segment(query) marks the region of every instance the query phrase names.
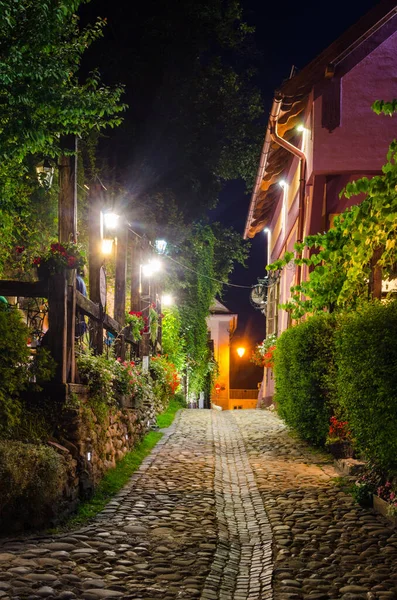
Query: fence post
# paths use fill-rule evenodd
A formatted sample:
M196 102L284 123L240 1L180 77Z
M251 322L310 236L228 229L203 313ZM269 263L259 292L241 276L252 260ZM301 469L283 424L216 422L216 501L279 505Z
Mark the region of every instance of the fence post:
M49 320L48 339L48 347L57 365L54 381L57 383L67 384L67 281L64 273L56 274L49 278L48 287L48 301L49 309L48 316Z
M100 306L101 318L103 315L103 307L101 303L100 284L100 272L102 264L101 247L100 212L100 201L102 193L102 188L97 184L93 182L90 186L89 197L89 298L94 302ZM95 354L102 354L103 350L103 326L101 322L91 321L91 341Z
M77 136L73 135L63 136L61 142L62 148L67 152L59 157L59 189L58 212L58 235L60 243L65 243L77 240L77 154L78 150L77 141ZM75 325L76 303L76 282L75 269L69 272L68 285L68 293L66 327L66 343L67 347L66 364L66 377L68 382L74 383L75 379ZM67 154L74 151L73 155Z
M114 319L119 322L122 327L124 326L125 322L126 298L126 269L127 247L127 241L128 231L126 227L123 227L117 239L116 259L115 280L115 291L114 314Z

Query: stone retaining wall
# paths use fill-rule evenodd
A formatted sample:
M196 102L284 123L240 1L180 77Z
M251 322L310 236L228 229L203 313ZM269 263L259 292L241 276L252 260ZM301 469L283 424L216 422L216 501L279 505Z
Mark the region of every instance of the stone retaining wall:
M64 394L54 397L54 402L58 403L57 425L54 436L48 443L62 458L62 475L59 480L61 489L58 501L42 507L40 513L36 509L29 512L29 502L23 512L23 518L7 514L7 528L1 526L4 515L0 513L0 531L15 531L32 527L36 529L53 526L75 510L80 500L91 498L96 486L108 469L115 467L117 462L133 449L155 423L156 415L165 408L160 401L152 398L133 408L110 409L108 414L99 420L89 404L88 387L80 385L67 386Z

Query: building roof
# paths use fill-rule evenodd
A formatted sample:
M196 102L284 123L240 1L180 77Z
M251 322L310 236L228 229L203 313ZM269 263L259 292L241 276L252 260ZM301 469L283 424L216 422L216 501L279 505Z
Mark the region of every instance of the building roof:
M282 98L280 117L278 121L278 135L295 145L299 144L300 136L295 128L301 123L308 103L309 95L315 86L334 77L342 76L397 30L397 4L396 0L383 0L366 14L312 61L302 70L283 83L274 96ZM244 237L253 237L269 223L280 192L277 183L288 171L293 158L292 154L274 142L270 142L267 134L267 147L264 163L260 165L256 184L253 191L245 229Z
M232 312L218 300L216 298L215 300L211 307L210 308L210 314L227 314L231 316L231 317L234 316L234 313L230 313Z

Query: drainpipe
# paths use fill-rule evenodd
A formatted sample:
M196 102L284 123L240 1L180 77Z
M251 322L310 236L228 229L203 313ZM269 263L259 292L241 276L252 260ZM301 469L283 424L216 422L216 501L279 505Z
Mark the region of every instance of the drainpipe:
M244 234L244 239L247 239L249 229L252 219L256 204L257 195L259 191L268 159L270 148L272 141L270 123L268 123L264 142L262 150L256 179L251 198ZM276 111L277 105L276 99L274 99L270 114L271 116ZM270 257L267 258L270 262Z
M281 108L283 97L279 95L274 98L272 110L269 119L269 127L271 140L278 144L298 158L300 162L299 198L298 213L298 242L303 242L304 226L304 206L305 196L306 174L306 158L304 152L286 140L280 137L277 132L277 126ZM298 264L296 274L296 283L298 286L301 282L301 274L302 270L301 265Z

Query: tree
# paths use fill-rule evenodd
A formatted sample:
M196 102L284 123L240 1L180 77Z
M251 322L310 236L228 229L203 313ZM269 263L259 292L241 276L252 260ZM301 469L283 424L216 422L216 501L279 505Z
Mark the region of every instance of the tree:
M0 0L0 198L1 244L3 253L18 241L32 216L30 201L33 193L41 196L33 163L45 157L55 157L61 153L62 136L70 134L81 136L92 130L98 131L108 126L113 127L121 123L121 113L125 108L120 99L124 89L120 86L110 87L102 85L98 73L94 72L83 82L79 80L78 70L83 54L90 45L102 35L104 21L100 20L80 31L76 12L82 0L44 0L38 3L31 0ZM47 194L48 203L52 210L51 197Z
M263 104L254 82L256 57L253 47L252 29L244 21L239 0L188 0L184 2L149 1L134 5L134 20L128 20L109 14L114 30L109 29L102 51L105 76L111 81L122 78L127 84L127 100L130 108L122 128L99 142L102 156L114 156L113 165L124 172L125 187L131 191L133 211L154 196L173 194L178 208L192 219L201 218L209 207L214 206L224 181L243 177L251 190L255 175L262 139ZM108 3L99 1L97 10L106 10Z
M165 283L167 291L171 291L177 297L178 311L174 318L168 320L171 331L167 332L166 341L176 334L183 338L183 347L178 347L178 357L183 350L185 356L184 360L178 359L186 368L189 392L198 393L206 388L208 380L215 374L215 365L212 359L208 341L207 318L215 298L222 294L222 289L234 267L235 261L243 264L247 257L249 244L243 242L238 234L231 229L222 227L218 222L211 226L204 223L197 223L192 226L188 236L178 247L172 247L167 266L168 275Z

